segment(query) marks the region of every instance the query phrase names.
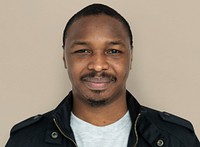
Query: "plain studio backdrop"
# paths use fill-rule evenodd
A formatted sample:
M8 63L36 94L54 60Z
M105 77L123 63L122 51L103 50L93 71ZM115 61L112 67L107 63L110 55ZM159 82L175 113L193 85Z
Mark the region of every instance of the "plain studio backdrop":
M29 117L40 113L44 113L56 107L61 100L66 96L71 87L67 74L62 61L62 33L66 23L71 16L79 10L89 4L96 2L104 3L114 8L126 18L130 24L135 37L134 42L134 58L133 67L129 76L127 87L135 96L141 104L178 115L191 121L196 131L197 136L200 138L200 41L200 8L200 0L123 0L125 1L109 0L96 1L88 0L75 0L71 1L67 0L36 0L32 1L28 0L0 0L0 117L0 146L4 146L9 136L9 131L13 125Z

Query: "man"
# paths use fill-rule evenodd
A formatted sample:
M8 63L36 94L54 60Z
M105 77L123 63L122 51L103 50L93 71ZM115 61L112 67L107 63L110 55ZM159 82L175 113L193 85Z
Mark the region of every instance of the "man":
M154 147L158 146L169 147L200 147L200 143L195 135L193 128L190 122L164 112L160 112L140 105L132 95L126 89L126 81L131 67L133 56L133 49L132 33L126 20L118 13L110 7L100 4L93 4L83 9L73 16L68 22L64 31L63 38L63 56L64 64L72 84L72 90L66 98L60 103L56 109L45 114L36 116L22 122L13 127L11 131L11 136L6 147L65 147L113 147Z

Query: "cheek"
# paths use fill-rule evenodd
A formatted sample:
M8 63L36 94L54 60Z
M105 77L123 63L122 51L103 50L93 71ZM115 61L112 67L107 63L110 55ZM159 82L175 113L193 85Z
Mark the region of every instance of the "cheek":
M114 62L113 67L114 65L115 69L118 69L116 70L127 72L130 68L130 63L131 65L130 58L128 57L124 57Z
M114 71L116 78L117 76L117 81L120 83L126 82L127 76L128 78L129 70L129 69L127 65L122 64L118 64L114 67Z
M115 65L115 69L117 74L120 78L119 80L123 80L124 81L125 79L125 82L129 74L131 63L129 59L130 58L124 58L124 60L122 60Z
M67 69L70 79L77 80L79 79L79 77L82 73L86 67L87 66L85 62L80 62L76 60L71 59L73 58L68 58L67 63Z

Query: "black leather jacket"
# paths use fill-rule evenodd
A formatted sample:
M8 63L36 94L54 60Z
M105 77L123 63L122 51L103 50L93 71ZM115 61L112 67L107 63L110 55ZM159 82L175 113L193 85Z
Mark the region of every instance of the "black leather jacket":
M128 147L200 147L200 144L195 134L191 123L185 120L165 112L160 112L146 107L140 106L134 97L127 91L127 103L133 125L129 136ZM62 101L56 109L45 114L32 117L14 126L11 131L10 138L5 147L77 147L73 132L70 126L70 117L72 106L73 99L72 96L72 92L70 92L68 96Z

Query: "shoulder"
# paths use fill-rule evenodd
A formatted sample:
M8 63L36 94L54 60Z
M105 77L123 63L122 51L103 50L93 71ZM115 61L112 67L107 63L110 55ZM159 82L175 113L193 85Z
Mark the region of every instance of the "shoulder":
M16 133L16 132L28 127L37 123L41 121L43 117L43 115L39 114L34 116L33 116L18 123L13 126L10 133L12 133L10 134Z
M18 146L24 144L29 141L35 136L39 137L40 135L42 136L45 132L49 119L51 112L48 112L48 113L36 115L22 121L13 126L10 132L10 137L7 143L6 147L12 147L18 145Z
M163 112L146 107L143 106L141 110L142 114L143 114L154 122L159 125L160 124L161 126L163 122L164 123L166 127L166 123L170 125L177 126L182 127L180 128L186 129L193 132L194 130L193 126L192 126L191 122L185 119L170 113L163 111Z
M149 108L142 106L141 109L141 115L160 131L163 134L172 140L173 140L174 143L175 139L177 142L177 140L186 146L188 145L192 146L194 146L190 144L196 144L200 147L199 142L195 134L193 126L190 121L180 117L167 112L163 112Z
M48 121L49 116L51 115L51 111L49 112L48 112L44 114L39 114L31 117L20 122L13 126L13 128L12 128L10 133L12 134L25 129L29 129L30 128L31 130L32 126L34 129L37 125L38 127L40 126L47 123L44 122Z

